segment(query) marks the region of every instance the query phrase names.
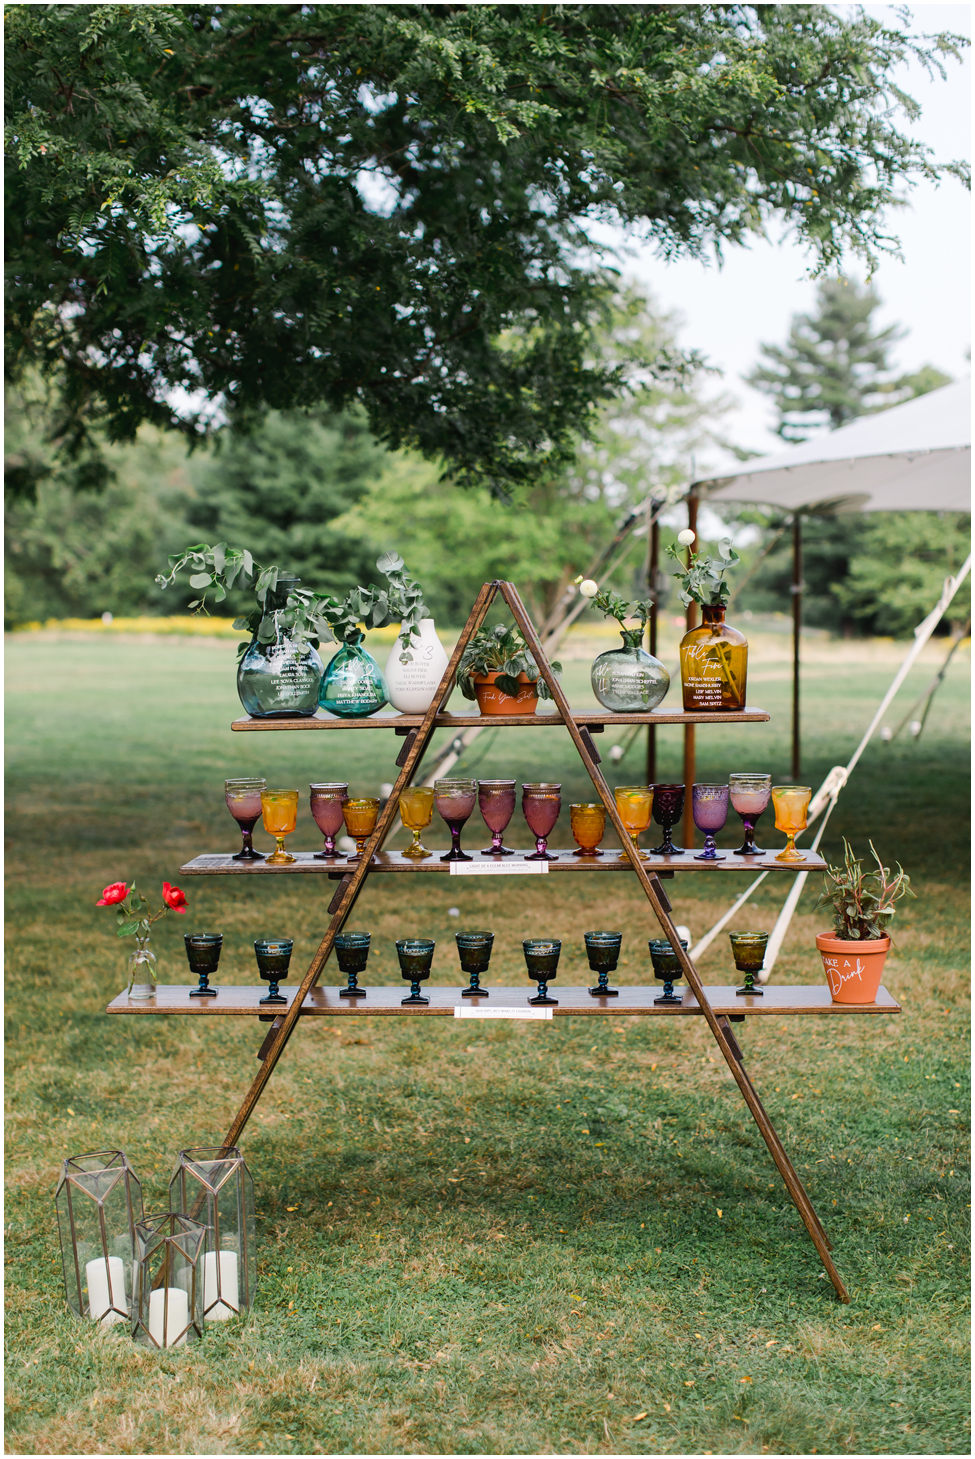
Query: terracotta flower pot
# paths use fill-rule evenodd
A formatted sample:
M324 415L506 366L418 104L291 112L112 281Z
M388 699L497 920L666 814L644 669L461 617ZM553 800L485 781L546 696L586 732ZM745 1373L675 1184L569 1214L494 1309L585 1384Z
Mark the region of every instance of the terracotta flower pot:
M536 685L530 682L526 674L522 673L518 676L519 690L517 697L507 695L494 684L500 670L486 675L478 675L472 679L480 712L484 716L492 715L533 714L538 704L538 695Z
M888 936L874 940L845 940L826 934L818 934L816 938L816 945L822 956L826 979L834 1002L857 1004L874 1004L881 979L885 959L891 944Z

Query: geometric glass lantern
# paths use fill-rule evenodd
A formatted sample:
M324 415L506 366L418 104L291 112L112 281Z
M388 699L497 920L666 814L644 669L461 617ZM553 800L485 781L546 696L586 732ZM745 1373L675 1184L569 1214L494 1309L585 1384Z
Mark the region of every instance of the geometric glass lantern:
M132 1334L135 1341L157 1348L171 1347L200 1339L203 1332L203 1290L202 1257L206 1239L206 1227L182 1214L170 1212L147 1217L136 1225L137 1255Z
M105 1151L65 1159L55 1196L67 1303L76 1316L100 1320L105 1327L128 1319L131 1313L136 1249L135 1227L144 1214L141 1184L122 1151Z
M232 1147L198 1147L181 1151L169 1186L171 1209L181 1211L206 1226L206 1252L203 1260L205 1321L226 1320L251 1307L256 1289L256 1243L253 1181L239 1150Z

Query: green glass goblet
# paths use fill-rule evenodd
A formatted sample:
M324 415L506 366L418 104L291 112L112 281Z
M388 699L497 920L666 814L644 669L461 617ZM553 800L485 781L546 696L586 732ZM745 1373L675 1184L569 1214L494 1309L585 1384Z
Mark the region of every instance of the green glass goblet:
M347 976L347 987L340 989L339 997L366 997L367 990L358 986L358 975L365 971L369 954L371 939L370 933L342 933L336 936L334 944L337 963L341 973Z
M558 1000L548 995L548 983L556 978L562 943L557 939L529 939L522 942L529 977L538 983L538 995L527 999L530 1005L558 1005Z
M217 971L223 940L222 934L210 933L198 933L194 934L183 934L189 966L192 973L198 976L198 987L190 992L189 997L200 997L217 996L218 990L209 986L209 976Z
M493 946L494 936L493 932L463 932L455 934L459 956L461 969L469 980L469 987L462 989L461 997L489 997L489 990L480 987L480 975L487 972Z
M763 996L763 988L754 984L755 976L763 967L769 936L768 932L730 932L729 935L736 969L744 975L744 985L736 989L736 995L747 996Z
M683 971L672 943L666 939L650 939L648 944L655 977L665 983L662 995L654 999L654 1005L677 1006L682 1005L682 995L674 993L673 983L682 979ZM688 941L680 939L680 947L686 951Z
M431 999L420 994L420 983L429 978L436 941L430 939L417 938L399 940L395 943L402 976L410 981L410 994L401 1000L401 1005L428 1005Z
M590 970L596 973L598 977L597 986L588 989L591 996L618 996L618 990L610 988L608 984L609 974L617 969L621 948L622 934L617 932L591 931L584 934L586 948Z
M262 1005L287 1003L287 998L279 993L278 983L288 977L290 961L293 950L293 939L282 938L255 939L254 947L261 978L269 983L268 994L259 1001Z

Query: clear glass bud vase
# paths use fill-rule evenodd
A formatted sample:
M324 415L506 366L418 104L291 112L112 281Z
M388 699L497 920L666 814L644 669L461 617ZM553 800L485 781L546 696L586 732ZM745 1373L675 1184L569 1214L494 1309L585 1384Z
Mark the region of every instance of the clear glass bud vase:
M745 709L748 646L746 638L739 630L725 623L725 606L704 606L702 610L703 624L685 633L680 645L680 656L683 704L684 711L738 711Z
M237 686L240 700L245 712L253 717L300 717L314 714L317 708L323 670L322 660L314 648L293 635L287 604L289 592L300 583L297 577L281 575L273 593L268 591L265 601L265 613L257 634L246 651L238 669Z
M149 947L149 933L137 938L135 950L127 958L127 969L128 995L131 1000L145 1001L155 997L157 985L157 962L156 957Z
M670 685L670 677L665 665L642 647L642 630L622 630L623 647L602 653L594 660L591 671L591 685L596 698L604 708L617 713L642 713L654 709L665 697Z
M361 645L363 636L360 631L339 649L326 668L320 689L319 706L338 716L350 718L367 717L386 705L389 697L386 683L378 663Z

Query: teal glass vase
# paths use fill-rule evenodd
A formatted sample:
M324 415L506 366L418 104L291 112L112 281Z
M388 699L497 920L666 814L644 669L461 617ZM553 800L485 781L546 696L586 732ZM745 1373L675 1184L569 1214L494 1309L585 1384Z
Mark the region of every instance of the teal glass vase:
M282 618L290 591L300 580L292 576L280 575L275 590L266 595L264 617L257 634L246 651L239 665L237 677L238 694L245 712L252 717L299 717L312 715L316 712L323 671L322 659L311 645L295 638Z
M349 718L367 717L383 707L388 701L388 689L379 664L361 645L363 636L361 632L341 647L326 667L318 701L320 707L340 717Z

